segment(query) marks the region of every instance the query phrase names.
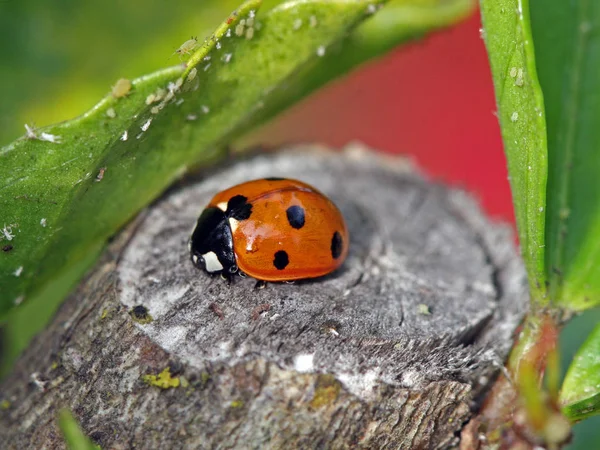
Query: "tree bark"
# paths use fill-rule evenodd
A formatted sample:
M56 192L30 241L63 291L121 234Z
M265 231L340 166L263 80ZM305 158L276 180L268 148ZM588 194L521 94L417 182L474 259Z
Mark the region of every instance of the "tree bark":
M266 449L317 448L447 448L458 444L458 435L496 376L511 346L513 333L523 315L527 299L524 271L514 248L510 227L488 222L468 194L423 180L403 159L385 158L354 144L339 154L317 146L304 146L242 160L207 177L186 180L145 211L111 243L100 262L62 306L50 325L37 337L2 384L0 397L8 407L0 413L0 448L58 448L65 447L56 421L59 408L70 408L85 433L104 448L246 448ZM341 269L321 279L290 284L271 283L258 290L252 278L235 278L231 284L193 268L186 245L199 212L216 192L241 181L271 176L297 178L312 184L332 198L346 217L351 237L351 252Z

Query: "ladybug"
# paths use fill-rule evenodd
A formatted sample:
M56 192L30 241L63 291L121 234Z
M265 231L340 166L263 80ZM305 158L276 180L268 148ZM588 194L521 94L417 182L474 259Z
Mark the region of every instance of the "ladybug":
M343 216L333 202L312 186L297 180L280 178L265 178L242 183L219 193L214 197L200 215L190 240L191 259L195 266L212 274L220 273L227 277L238 271L262 281L289 281L323 276L333 271L342 264L348 252L349 235Z

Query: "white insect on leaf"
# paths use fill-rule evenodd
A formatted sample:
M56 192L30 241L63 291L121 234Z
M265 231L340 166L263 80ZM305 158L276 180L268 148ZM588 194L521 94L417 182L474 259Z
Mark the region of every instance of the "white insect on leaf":
M142 127L140 127L142 131L147 131L151 124L152 120L152 118L149 118L145 123L140 126Z
M26 124L24 126L26 130L26 138L32 140L37 140L49 142L54 143L60 143L62 139L61 136L55 135L49 133L43 132L38 135L34 126Z
M41 141L45 141L53 143L59 143L62 141L62 137L57 135L49 134L51 133L42 132L39 137L40 142Z
M34 140L32 139L37 139L37 135L35 132L35 127L27 124L24 124L24 126L26 130L26 138L29 139Z
M523 72L523 68L519 68L517 71L516 79L515 81L515 85L520 87L523 86L524 82L524 78L523 77L524 73Z
M7 226L5 223L4 226L2 230L0 230L1 235L0 237L9 241L11 241L15 236L13 233L13 229L16 225L15 224L11 224Z

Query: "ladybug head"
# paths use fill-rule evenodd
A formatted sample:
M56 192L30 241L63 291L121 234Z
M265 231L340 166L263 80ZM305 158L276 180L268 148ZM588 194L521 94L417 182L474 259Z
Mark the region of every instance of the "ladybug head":
M204 210L200 216L191 237L190 244L190 256L195 266L210 273L232 273L237 271L237 267L233 249L233 243L231 229L225 213L218 208L214 207L209 207Z

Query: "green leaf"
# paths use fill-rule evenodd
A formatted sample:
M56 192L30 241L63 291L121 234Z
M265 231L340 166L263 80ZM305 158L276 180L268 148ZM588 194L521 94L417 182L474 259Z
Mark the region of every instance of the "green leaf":
M83 434L76 420L72 415L68 409L62 409L59 414L59 426L64 437L68 450L100 450L99 446L92 443L87 436Z
M564 414L572 421L578 421L591 416L600 414L600 324L598 324L578 351L566 374L560 394L559 399Z
M521 249L526 266L533 300L539 302L544 301L547 276L544 260L545 256L545 217L547 168L548 162L543 98L536 71L534 50L529 21L527 0L481 0L481 10L483 26L483 35L487 49L493 77L498 109L498 114L507 160Z
M600 157L600 128L597 121L600 116L600 35L600 2L593 0L561 1L536 0L531 2L531 19L539 78L545 99L549 157L548 192L546 222L546 261L551 298L562 305L579 310L600 304L600 203Z
M34 294L61 271L69 270L91 253L97 253L105 241L137 211L154 198L191 165L211 161L223 154L219 149L241 130L256 111L267 106L277 95L277 89L297 70L317 59L319 50L339 41L346 33L366 17L368 5L377 5L377 1L291 2L274 9L263 17L253 17L261 2L257 0L250 0L229 17L192 57L186 67L181 64L135 80L129 94L119 98L109 95L89 112L75 120L37 131L0 150L0 206L4 240L14 247L0 258L0 284L3 288L0 300L0 314ZM160 101L148 104L148 97L162 88L166 93ZM256 26L242 26L240 20L254 21ZM297 19L304 20L304 26L295 29L294 24Z
M465 15L473 4L464 0L451 2L424 0L397 2L391 12L405 14L411 4L415 21L400 27L398 20L388 20L379 26L383 32L379 42L369 43L377 27L357 30L363 35L348 35L359 23L371 17L380 4L379 0L285 2L263 15L257 14L254 26L241 29L240 20L248 20L261 4L259 0L245 2L191 58L187 67L178 65L135 80L128 95L118 98L108 95L90 111L77 119L40 130L0 150L0 226L4 227L3 245L11 245L13 249L0 255L0 316L16 304L35 296L52 280L67 272L78 275L62 283L63 293L87 268L81 261L99 252L107 238L191 166L208 163L224 155L222 149L227 143L342 71L330 69L326 78L319 75L327 63L335 65L333 54L356 42L363 46L360 56L350 60L343 70L390 48L395 43L435 26L442 26ZM147 98L159 89L170 90L173 99L146 105ZM59 136L60 142L47 142L53 136ZM436 8L441 12L435 20Z
M520 241L534 300L540 303L548 302L574 310L581 310L600 304L600 204L600 160L597 156L600 146L600 128L596 125L600 112L600 43L596 31L600 26L600 3L592 0L578 0L570 2L559 0L481 0L486 42L494 79L501 127L508 163Z

